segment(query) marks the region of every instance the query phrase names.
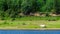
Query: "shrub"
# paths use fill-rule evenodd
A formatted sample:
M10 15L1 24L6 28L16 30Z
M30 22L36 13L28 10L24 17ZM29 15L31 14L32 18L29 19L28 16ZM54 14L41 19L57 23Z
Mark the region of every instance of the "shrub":
M22 25L26 25L26 23L22 23Z

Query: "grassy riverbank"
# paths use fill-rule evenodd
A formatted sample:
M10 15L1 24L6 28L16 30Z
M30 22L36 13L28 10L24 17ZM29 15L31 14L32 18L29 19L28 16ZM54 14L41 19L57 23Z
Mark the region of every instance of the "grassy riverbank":
M60 28L60 18L58 17L23 17L21 18L14 18L16 19L12 21L11 19L7 20L0 20L0 29L37 29L42 27L39 25L44 24L47 26L44 28L48 29L46 28Z

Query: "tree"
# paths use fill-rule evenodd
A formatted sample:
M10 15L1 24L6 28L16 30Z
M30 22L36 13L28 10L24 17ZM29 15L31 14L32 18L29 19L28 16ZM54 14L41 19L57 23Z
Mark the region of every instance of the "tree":
M55 6L56 8L56 13L59 14L60 14L60 3L59 5L60 1L60 0L55 0L56 2Z

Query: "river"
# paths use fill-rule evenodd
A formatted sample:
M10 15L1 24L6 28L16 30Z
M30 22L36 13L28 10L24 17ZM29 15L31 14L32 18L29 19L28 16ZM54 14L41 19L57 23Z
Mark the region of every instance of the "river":
M0 30L0 34L60 34L60 30Z

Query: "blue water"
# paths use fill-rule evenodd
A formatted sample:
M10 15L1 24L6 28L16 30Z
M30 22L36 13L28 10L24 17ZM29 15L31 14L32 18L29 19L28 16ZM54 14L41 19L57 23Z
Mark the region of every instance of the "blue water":
M0 30L0 34L60 34L60 30Z

